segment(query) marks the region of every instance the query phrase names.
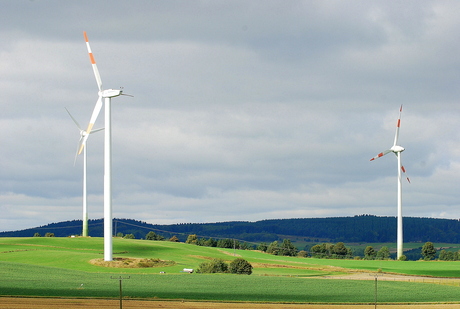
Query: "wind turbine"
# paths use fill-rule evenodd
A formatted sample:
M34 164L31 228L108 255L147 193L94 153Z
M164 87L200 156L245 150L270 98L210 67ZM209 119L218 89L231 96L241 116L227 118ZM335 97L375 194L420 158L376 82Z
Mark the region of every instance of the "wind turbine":
M83 221L82 234L83 238L88 236L88 223L87 200L87 145L86 147L87 142L85 140L83 147L83 216L82 223ZM74 166L76 161L77 157L85 136L88 135L86 131L81 128L79 124L69 111L65 108L67 112L79 130L80 134L79 144L77 150L74 161ZM91 130L90 134L103 130L105 128L99 128L101 129Z
M398 208L397 231L397 260L403 255L403 228L402 205L402 180L401 182L402 171L405 175L406 171L404 167L401 163L401 153L406 149L398 144L399 132L401 119L402 105L401 105L399 113L399 117L396 126L396 130L393 147L380 153L376 156L369 160L372 161L385 155L391 152L395 154L397 158L398 168L398 189L397 198ZM406 176L407 181L410 183L410 179Z
M112 158L111 151L111 98L122 95L122 90L106 89L105 91L102 87L102 81L93 54L91 50L86 32L84 32L84 36L88 52L96 80L98 87L98 98L87 129L87 134L83 138L83 142L79 150L79 154L83 150L86 140L91 132L95 122L102 107L102 99L104 99L105 109L105 125L104 148L104 261L112 261L113 246L112 241L113 226L112 219L112 180L111 171L112 167L111 158Z

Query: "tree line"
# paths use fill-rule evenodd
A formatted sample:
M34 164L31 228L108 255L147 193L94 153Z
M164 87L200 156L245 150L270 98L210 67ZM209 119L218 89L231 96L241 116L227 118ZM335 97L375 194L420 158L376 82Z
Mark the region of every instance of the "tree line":
M138 239L144 239L148 232L152 230L161 234L168 239L175 235L180 241L185 242L188 235L192 234L210 236L216 239L239 239L245 242L257 243L283 239L286 235L303 238L307 242L318 242L323 241L335 243L340 242L348 243L355 242L373 243L394 242L396 238L396 217L384 217L369 215L361 215L352 217L312 218L284 219L265 220L254 222L239 221L233 222L205 223L189 223L166 225L156 225L132 219L114 219L114 235L120 233L133 235ZM404 242L424 242L428 240L440 243L460 243L460 221L448 219L422 218L404 217ZM5 232L0 232L0 237L30 237L37 232L41 234L54 233L56 237L63 237L81 234L82 220L72 220L19 231ZM96 220L89 220L89 235L93 237L103 237L103 219Z

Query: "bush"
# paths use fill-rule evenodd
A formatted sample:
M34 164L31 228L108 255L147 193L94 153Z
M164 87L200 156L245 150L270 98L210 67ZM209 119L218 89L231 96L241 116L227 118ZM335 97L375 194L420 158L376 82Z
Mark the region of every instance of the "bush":
M230 263L229 267L230 273L237 274L245 274L249 275L253 273L252 272L253 267L249 262L244 259L240 258L237 258Z
M224 273L228 271L228 266L222 259L218 258L203 262L198 266L197 273Z
M267 248L266 253L272 254L277 256L280 250L279 246L278 241L273 241L275 242L270 243Z
M196 244L197 242L197 235L195 234L191 234L193 235L189 235L186 241L187 244Z
M304 250L302 250L298 252L297 256L300 257L308 257L308 252Z
M150 240L163 241L164 239L165 238L161 235L159 235L152 231L148 232L150 233L147 233L145 238L146 240Z
M389 247L384 246L377 252L376 257L376 259L381 260L386 260L390 258L390 252L388 248Z
M179 241L178 237L174 235L175 236L173 236L168 240L171 242L179 242Z
M265 252L266 252L268 248L268 245L264 242L263 242L259 244L257 248L257 250L259 250Z
M279 253L284 256L296 256L298 252L298 250L292 243L289 239L284 239L280 249L280 251Z
M148 234L147 232L145 239L148 240L156 240L157 236L155 232L151 231Z

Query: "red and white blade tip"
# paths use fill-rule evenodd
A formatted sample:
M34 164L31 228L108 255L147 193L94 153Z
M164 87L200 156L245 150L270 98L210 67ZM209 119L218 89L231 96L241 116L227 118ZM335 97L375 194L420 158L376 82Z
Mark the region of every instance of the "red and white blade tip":
M84 32L83 32L86 43L87 48L91 64L92 64L93 70L96 80L99 90L100 92L102 89L102 83L101 78L99 72L97 68L96 62L90 46L89 41L85 30Z
M384 155L383 151L382 153L380 153L376 156L370 159L370 161L372 161L378 158L383 156Z
M96 64L94 56L89 45L89 43L88 38L86 32L84 32L84 36L87 46L88 52L90 59L92 65Z
M404 167L405 166L401 166L401 171L402 169L403 173L406 173L406 171ZM411 183L410 180L410 178L406 176L407 181L410 183Z
M380 153L376 156L370 159L370 161L372 161L385 155L389 153L390 151L391 153L391 150L387 150L385 151Z

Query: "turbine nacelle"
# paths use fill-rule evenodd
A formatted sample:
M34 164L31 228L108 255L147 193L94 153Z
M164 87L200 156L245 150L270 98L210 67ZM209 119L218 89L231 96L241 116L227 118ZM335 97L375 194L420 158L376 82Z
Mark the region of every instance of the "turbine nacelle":
M389 149L391 150L391 151L395 153L402 152L406 149L405 148L401 146L395 145Z
M122 95L122 90L111 89L107 89L99 92L99 96L105 98L109 98L116 97Z

